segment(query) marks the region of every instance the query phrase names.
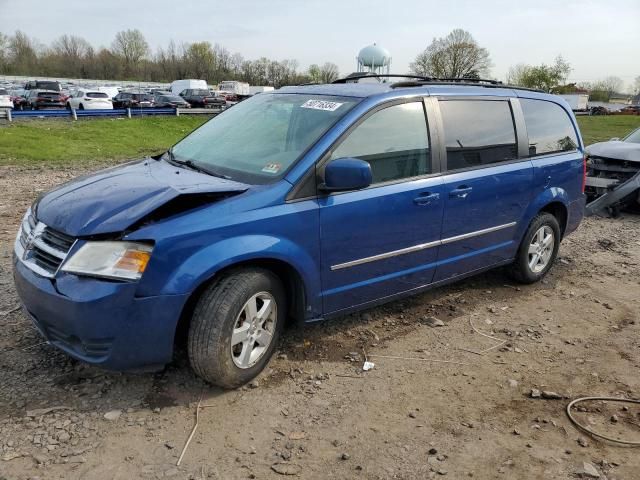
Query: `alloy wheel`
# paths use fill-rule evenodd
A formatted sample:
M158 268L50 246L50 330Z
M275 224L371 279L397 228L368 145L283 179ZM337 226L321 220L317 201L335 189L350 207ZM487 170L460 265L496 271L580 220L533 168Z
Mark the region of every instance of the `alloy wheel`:
M537 230L532 239L528 249L528 265L530 270L534 273L539 273L545 269L549 263L553 255L555 240L554 233L551 227L544 225Z
M277 304L274 296L267 292L259 292L251 297L244 305L237 317L231 337L231 353L234 364L239 368L246 369L256 364L266 353L274 337L277 318Z

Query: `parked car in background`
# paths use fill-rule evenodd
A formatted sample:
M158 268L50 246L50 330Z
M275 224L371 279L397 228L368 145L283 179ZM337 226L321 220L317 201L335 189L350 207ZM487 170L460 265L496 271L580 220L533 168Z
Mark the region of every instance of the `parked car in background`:
M566 102L554 95L478 81L458 85L426 78L399 83L338 84L288 87L254 96L207 122L163 154L85 176L39 196L25 214L14 244L14 279L18 295L38 331L53 346L82 361L112 369L157 368L171 361L176 338L186 335L189 360L197 375L224 388L238 387L254 378L267 365L287 321L312 322L344 315L450 283L496 267L506 267L517 282L530 283L542 280L556 261L561 241L578 227L584 214L584 149L575 117Z
M606 107L602 106L592 106L589 112L590 115L595 116L605 115L609 115L609 111Z
M59 81L55 81L41 80L32 80L34 81L29 81L25 84L24 89L27 90L46 90L51 91L62 92L62 87Z
M172 92L168 90L164 89L160 89L154 88L152 89L150 89L149 93L152 95L156 96L163 95L172 95Z
M202 89L209 89L206 80L192 79L182 79L180 80L176 80L170 84L170 91L175 95L179 94L185 90Z
M216 95L207 89L188 89L181 92L180 96L193 107L200 108L211 108L222 109L226 107L226 100L222 97Z
M26 105L26 98L27 92L23 89L18 90L14 90L10 91L11 99L13 103L13 108L17 110L24 110Z
M590 203L586 206L589 213L607 214L616 217L623 208L640 205L640 127L623 138L613 138L609 141L596 143L586 148L587 164L586 192Z
M92 87L92 90L107 93L107 94L111 100L112 99L119 93L121 89L119 87L113 86L98 86L96 87Z
M154 106L154 96L144 93L119 92L113 99L113 108L150 108Z
M5 108L12 109L14 106L11 95L10 94L7 89L0 88L0 108Z
M638 105L629 105L619 110L620 115L621 114L628 115L640 115L640 106Z
M107 93L103 92L81 89L79 89L71 93L70 97L66 100L66 107L69 109L83 110L106 109L113 109L113 104Z
M61 92L57 91L41 90L29 90L24 104L24 109L36 110L50 108L65 108L65 99Z
M155 96L155 108L190 108L191 106L186 100L181 97L177 95L173 95L169 93L170 94L163 94Z

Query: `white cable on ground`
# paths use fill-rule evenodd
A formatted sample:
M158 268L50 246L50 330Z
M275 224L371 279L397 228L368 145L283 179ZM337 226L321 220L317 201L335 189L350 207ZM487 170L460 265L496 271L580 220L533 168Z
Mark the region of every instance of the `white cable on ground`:
M588 401L601 401L616 402L640 404L640 400L636 400L611 397L583 397L572 401L567 405L566 412L571 422L580 429L591 435L611 442L632 446L640 446L640 441L630 441L617 439L595 432L589 428L579 423L573 416L571 412L571 408L578 403Z

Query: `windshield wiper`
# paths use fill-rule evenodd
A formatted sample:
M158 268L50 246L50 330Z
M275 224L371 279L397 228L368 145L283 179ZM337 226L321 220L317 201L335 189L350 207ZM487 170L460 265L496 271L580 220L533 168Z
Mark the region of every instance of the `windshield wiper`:
M191 160L177 160L171 148L167 152L169 157L168 162L172 164L180 166L185 167L185 166L193 170L198 172L203 173L216 177L226 179L230 179L230 177L219 173L214 172L202 166L197 164Z

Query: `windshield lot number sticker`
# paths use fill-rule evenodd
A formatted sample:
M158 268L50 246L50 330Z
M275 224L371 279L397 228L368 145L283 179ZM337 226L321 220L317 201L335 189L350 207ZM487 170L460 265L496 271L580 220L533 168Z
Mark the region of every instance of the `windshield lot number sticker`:
M343 105L343 103L319 100L309 100L300 106L303 108L305 108L318 110L329 111L333 112Z
M280 170L281 168L281 164L277 163L269 163L262 168L262 172L273 174L277 174Z

